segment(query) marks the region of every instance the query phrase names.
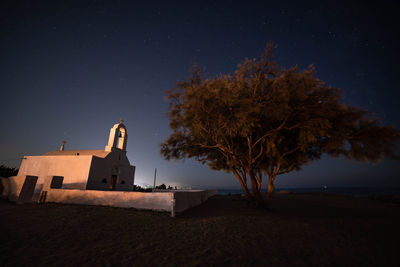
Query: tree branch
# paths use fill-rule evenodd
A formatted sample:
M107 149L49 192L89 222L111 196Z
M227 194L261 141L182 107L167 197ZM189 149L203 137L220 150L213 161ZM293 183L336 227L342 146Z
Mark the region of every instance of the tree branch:
M301 147L302 146L298 146L284 153L280 156L279 160L284 159L282 158L300 149Z
M261 144L261 148L260 151L256 157L254 158L254 162L259 159L262 155L264 150L264 148Z
M276 174L279 175L290 172L292 171L295 165L296 164L291 164L285 171L281 171Z
M290 115L287 115L282 123L276 128L267 132L266 134L261 137L253 144L253 148L266 137L274 133L274 132L278 131L282 129L286 123L289 116Z

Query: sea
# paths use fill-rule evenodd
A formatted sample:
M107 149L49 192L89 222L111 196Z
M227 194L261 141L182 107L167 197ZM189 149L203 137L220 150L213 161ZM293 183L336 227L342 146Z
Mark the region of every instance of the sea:
M327 193L343 195L351 196L368 197L381 196L385 196L400 195L400 188L382 187L317 187L313 188L279 188L274 191L277 192L284 190L290 191L290 192L295 194L298 193ZM220 195L239 194L243 193L242 189L218 189L218 194ZM267 190L263 189L262 192L264 192Z

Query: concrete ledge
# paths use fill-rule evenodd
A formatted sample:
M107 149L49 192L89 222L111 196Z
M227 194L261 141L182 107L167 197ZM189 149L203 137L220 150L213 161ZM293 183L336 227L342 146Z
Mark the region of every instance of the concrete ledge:
M217 194L217 190L191 190L189 191L180 191L174 192L175 206L175 211L177 212L181 212L188 209L202 204L203 203L210 197Z
M113 206L114 207L131 208L160 211L172 211L172 205L173 193L168 192L152 193L137 192L115 191L84 190L74 189L52 189L47 192L46 202L91 205Z
M74 204L110 206L115 207L142 209L142 210L165 211L170 212L174 218L176 212L181 212L188 209L202 204L210 197L217 194L217 190L165 190L154 192L111 191L74 189L58 188L51 188L49 183L50 179L48 179L48 182L35 187L32 191L33 195L29 197L29 201L42 203L47 202ZM5 197L8 195L8 199L12 201L18 201L20 193L26 177L24 176L15 176L7 179L1 179L2 191L0 196Z
M115 191L84 190L74 189L49 189L46 193L46 202L74 204L111 206L113 207L132 208L145 210L164 211L171 212L171 214L174 218L176 212L181 212L188 209L202 204L210 197L217 194L217 190L195 190L175 191L153 192L137 192Z

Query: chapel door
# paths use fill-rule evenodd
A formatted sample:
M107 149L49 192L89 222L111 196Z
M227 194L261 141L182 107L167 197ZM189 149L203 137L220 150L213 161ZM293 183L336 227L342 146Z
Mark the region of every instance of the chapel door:
M110 184L109 189L111 190L115 190L116 188L117 179L117 175L112 175L110 182Z
M34 191L38 178L37 176L26 176L25 181L20 192L19 197L17 201L18 204L27 203L32 202L32 198L34 193Z

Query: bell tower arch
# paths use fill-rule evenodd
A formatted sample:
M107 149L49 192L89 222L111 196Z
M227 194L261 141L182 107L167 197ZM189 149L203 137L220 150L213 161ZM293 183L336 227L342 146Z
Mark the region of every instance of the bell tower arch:
M111 151L115 149L120 149L118 150L126 151L127 141L128 136L127 131L122 119L121 118L120 123L116 124L110 129L110 133L109 137L108 144L109 145L105 146L105 151Z

